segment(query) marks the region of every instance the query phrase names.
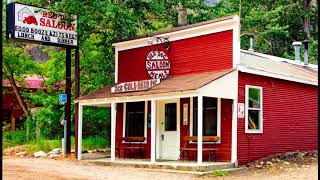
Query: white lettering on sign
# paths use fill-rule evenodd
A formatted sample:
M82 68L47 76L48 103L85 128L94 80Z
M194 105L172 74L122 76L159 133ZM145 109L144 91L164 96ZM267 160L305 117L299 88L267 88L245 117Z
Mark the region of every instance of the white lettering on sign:
M245 111L244 107L244 103L238 103L238 106L237 110L238 108L238 112L237 115L238 113L238 118L244 118L244 111Z
M112 93L131 92L129 91L140 91L147 90L159 84L160 83L160 79L151 79L153 80L148 80L136 81L121 83L117 85L112 87L111 90Z
M168 56L162 51L152 51L147 55L146 62L146 69L149 75L152 79L164 79L168 77L170 69L170 62Z
M73 46L77 46L77 34L76 30L77 24L77 16L75 15L68 17L63 13L58 13L52 12L46 9L14 3L8 5L9 13L8 19L12 23L9 23L8 36L10 38L20 39L33 41L44 42L61 45ZM65 19L70 18L72 22L68 23Z

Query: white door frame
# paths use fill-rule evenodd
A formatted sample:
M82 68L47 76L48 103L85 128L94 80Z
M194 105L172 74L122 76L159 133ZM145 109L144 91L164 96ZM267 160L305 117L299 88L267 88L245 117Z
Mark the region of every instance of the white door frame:
M168 103L177 103L177 138L176 142L179 144L179 149L180 147L180 125L181 121L180 116L180 98L178 99L174 99L162 100L158 100L157 103L157 123L156 121L157 126L157 130L156 135L157 133L156 148L156 159L160 159L160 149L161 143L159 142L163 142L161 140L161 134L160 136L161 131L160 128L161 128L160 124L160 120L161 116L160 112L164 112L159 109L162 108L161 104Z

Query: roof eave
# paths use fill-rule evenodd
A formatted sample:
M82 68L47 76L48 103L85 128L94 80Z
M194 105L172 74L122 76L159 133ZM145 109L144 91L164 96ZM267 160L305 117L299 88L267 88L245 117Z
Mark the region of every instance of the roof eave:
M290 81L306 84L317 86L318 86L318 81L312 81L307 79L295 77L283 75L265 71L249 68L244 66L238 65L237 68L240 72L243 72L258 75L269 77L285 80Z

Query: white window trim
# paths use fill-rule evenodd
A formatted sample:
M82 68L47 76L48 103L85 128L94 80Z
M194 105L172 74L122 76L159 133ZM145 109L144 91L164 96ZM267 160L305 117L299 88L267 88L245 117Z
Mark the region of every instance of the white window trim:
M220 139L216 142L203 142L203 144L215 144L213 143L220 144L221 142L221 98L217 98L217 135ZM193 136L193 97L190 97L190 120L189 133L190 131L189 135L192 136ZM189 143L193 144L197 144L197 142L190 141Z
M245 88L245 133L263 133L263 91L262 87L258 86L246 85ZM258 130L254 130L248 129L248 115L249 97L249 88L258 89L259 89L260 93L260 125L260 129Z
M147 127L148 111L148 101L145 101L145 111L144 115L145 114L144 118L145 122L144 127L144 133L145 141L141 143L146 144L147 142ZM123 130L122 137L126 137L125 135L126 119L126 102L124 102L123 105ZM130 142L131 144L140 144L140 142ZM123 141L121 142L124 143L129 143L129 142Z

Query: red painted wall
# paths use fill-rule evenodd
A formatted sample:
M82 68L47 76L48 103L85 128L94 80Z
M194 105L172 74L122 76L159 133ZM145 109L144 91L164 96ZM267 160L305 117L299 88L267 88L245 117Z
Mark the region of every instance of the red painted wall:
M263 86L263 134L245 134L245 119L238 119L238 146L237 153L239 164L244 164L251 161L271 155L290 151L303 150L318 150L318 88L314 86L266 77L239 72L238 103L245 103L245 85Z
M116 125L116 147L118 147L120 141L120 145L121 147L125 147L128 145L126 144L121 142L121 138L123 137L123 103L118 103L117 106ZM147 143L142 144L141 146L145 148L144 155L144 159L150 159L151 147L151 130L149 127L147 130ZM151 112L151 102L148 102L148 112ZM122 150L120 153L121 158L125 157L124 156L124 152ZM131 146L140 146L137 144L131 144ZM116 157L118 157L118 152L116 152ZM139 154L138 157L136 158L139 158Z
M222 99L221 104L221 144L218 144L217 147L219 149L217 152L217 161L231 161L231 143L232 107L232 100ZM184 126L183 123L183 104L187 103L190 109L190 103L189 98L181 98L180 101L180 118L181 116L180 123L180 147L184 147L183 137L188 135L189 131L190 119L190 112L189 110L188 119L189 120L188 125ZM123 104L117 104L117 110L116 133L116 145L117 147L122 137L123 127ZM151 130L149 127L147 130L147 143L142 145L145 147L145 158L150 160L151 146ZM191 159L195 160L197 156L196 151L191 154ZM204 151L203 157L205 161L208 160L208 153ZM151 104L152 103L148 102L148 112L151 112ZM212 143L211 145L204 144L203 148L208 147L212 147ZM121 158L125 157L121 150ZM120 146L126 146L126 144L120 143ZM118 157L117 151L115 156ZM135 144L131 146L136 146ZM193 145L196 147L196 144Z
M175 41L170 42L170 51L162 50L166 53L170 60L171 69L169 76L177 76L186 74L225 69L232 67L232 30L222 32ZM122 82L138 80L150 79L145 67L145 61L149 52L156 49L157 45L144 47L121 51L119 52L118 61L118 81Z
M230 161L231 159L231 147L232 125L232 100L225 99L221 99L221 142L222 143L217 145L218 150L217 153L216 151L217 161ZM190 110L188 116L189 121L188 125L183 126L183 104L187 103L189 108L190 108L190 102L189 98L182 98L180 101L181 105L180 110L181 119L180 124L181 129L180 132L180 147L184 147L185 143L183 140L184 136L188 136L189 132L190 118ZM192 151L194 152L190 152L191 158L192 160L196 160L197 156L197 151ZM204 151L203 154L203 160L206 161L208 160L208 152ZM211 144L205 144L204 143L203 148L209 147L213 147L213 145ZM193 144L189 147L197 147L197 144Z

